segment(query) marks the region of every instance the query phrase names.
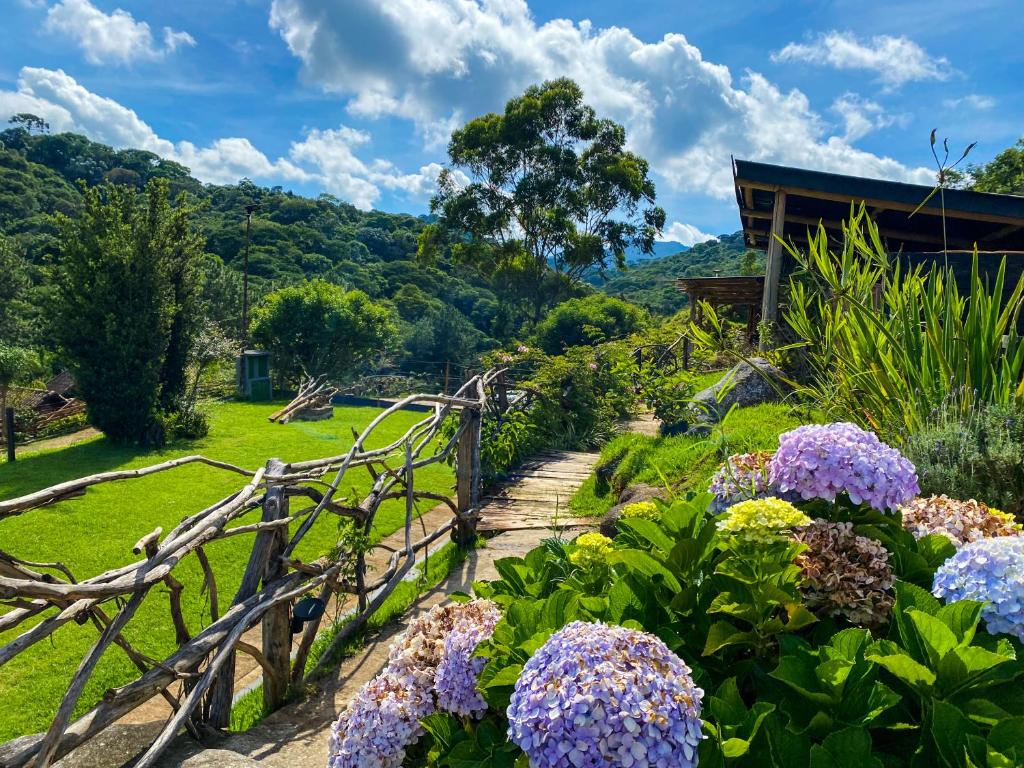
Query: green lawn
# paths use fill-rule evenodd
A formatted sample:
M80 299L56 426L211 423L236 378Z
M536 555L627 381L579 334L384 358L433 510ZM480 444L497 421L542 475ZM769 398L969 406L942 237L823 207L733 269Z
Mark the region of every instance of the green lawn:
M130 548L141 536L161 525L167 532L185 516L216 501L245 484L242 476L203 466L189 465L156 475L97 486L81 498L40 509L0 522L0 548L26 560L64 562L79 579L137 560ZM270 424L265 417L279 406L271 404L225 403L212 407L209 437L148 452L116 446L100 438L0 465L0 498L6 499L73 478L98 472L144 466L195 452L254 470L271 457L294 461L344 453L352 443L352 426L359 430L380 412L373 408L336 408L333 420L312 423ZM76 667L98 635L94 627L71 624L0 668L0 741L45 729ZM161 659L174 650L173 628L169 616L167 590L161 587L153 590L124 633L138 650ZM254 536L246 535L215 542L206 549L217 577L221 610L226 609L240 581ZM138 674L122 651L110 649L95 671L77 710L80 714L97 701L108 687L119 686ZM183 605L193 635L210 621L205 595L200 595L201 572L195 557L189 557L173 571L184 584ZM337 517L322 516L296 552L303 559L312 559L330 549L337 537ZM446 493L453 487L451 468L440 462L417 472L416 487ZM368 447L388 444L425 414L402 411L380 427ZM387 502L378 513L374 532L378 539L400 527L405 514L402 502ZM358 467L344 480L341 491L359 500L371 485L368 472ZM0 636L0 645L26 629L24 625ZM245 518L245 523L258 519L258 509Z
M765 404L749 408L734 410L719 431L706 439L682 435L673 437L654 437L633 433L622 434L610 441L602 450L601 463L616 457L623 457L612 477L610 488L600 488L595 475L585 481L569 504L578 515L600 516L616 503L617 495L612 489L640 483L662 486L666 481L679 492L706 489L708 481L721 462L722 454L744 453L777 448L779 434L807 422L807 418L796 413L789 405Z

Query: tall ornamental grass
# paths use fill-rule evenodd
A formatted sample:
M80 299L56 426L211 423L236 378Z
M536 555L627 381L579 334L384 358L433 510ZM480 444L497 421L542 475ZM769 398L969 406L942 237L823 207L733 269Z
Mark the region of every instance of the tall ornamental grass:
M1024 345L1016 327L1024 293L1024 278L1020 279L1004 302L1005 257L991 282L980 274L977 251L973 258L969 293L960 294L951 269L938 262L926 271L922 265L908 269L887 254L876 228L861 205L844 225L844 243L838 252L831 249L823 226L811 235L806 256L786 246L801 267L792 278L789 305L783 317L797 334L812 373L803 389L828 413L853 419L897 442L921 429L932 413L954 401L966 417L977 404L1021 405L1023 394Z

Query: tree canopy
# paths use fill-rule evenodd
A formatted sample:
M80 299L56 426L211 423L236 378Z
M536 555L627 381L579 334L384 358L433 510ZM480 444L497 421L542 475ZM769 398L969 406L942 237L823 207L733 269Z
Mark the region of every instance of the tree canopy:
M969 171L973 181L972 188L977 191L1020 195L1024 195L1024 137L1014 145L1002 151L989 163L971 167Z
M270 294L254 309L251 330L252 339L272 352L274 370L287 381L294 381L304 374L313 375L326 374L334 380L349 380L356 374L355 367L375 355L386 351L396 332L395 316L391 307L372 300L362 291L345 289L322 280L314 280L306 283L281 289Z
M599 294L595 294L582 298L568 300L554 307L537 326L535 336L538 344L546 353L554 355L560 354L569 347L593 345L625 336L642 328L647 323L647 315L642 309L625 301Z
M442 172L431 209L439 219L421 234L421 255L430 255L441 242L451 242L454 255L511 286L519 285L532 304L535 319L539 319L544 306L564 296L566 286L580 279L586 271L624 265L626 248L633 246L648 254L665 222L665 212L655 205L655 188L646 159L626 150L626 130L614 121L598 117L575 81L560 79L528 88L523 95L509 100L503 114L485 114L453 132L448 148L450 167Z

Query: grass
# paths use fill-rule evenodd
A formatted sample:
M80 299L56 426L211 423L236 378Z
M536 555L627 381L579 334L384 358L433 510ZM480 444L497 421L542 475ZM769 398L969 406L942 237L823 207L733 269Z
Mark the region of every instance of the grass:
M79 579L137 560L130 548L139 538L159 525L168 531L187 514L195 512L236 490L245 482L242 476L203 466L191 465L152 476L102 485L88 491L84 497L49 506L0 522L0 548L25 560L64 562ZM37 453L0 466L0 498L12 498L72 478L103 471L144 466L193 452L256 470L271 456L290 461L340 454L351 446L353 428L360 429L380 412L374 408L336 408L333 420L312 423L270 424L265 417L279 405L230 402L211 407L211 433L205 438L151 452L119 446L101 437L59 449ZM79 662L98 636L93 626L71 623L0 668L0 742L46 728ZM124 634L140 651L162 659L176 648L165 587L153 589ZM250 534L216 542L206 548L216 576L222 612L237 589L254 538ZM121 650L112 647L97 666L75 712L79 715L97 701L106 689L121 685L139 674ZM210 622L206 596L200 593L201 571L195 557L188 557L173 571L186 587L181 597L188 627L195 633ZM319 556L335 545L338 519L325 515L315 524L296 552L305 561ZM416 487L443 493L452 491L452 469L440 462L417 472ZM424 415L404 411L393 416L378 430L368 447L390 443ZM376 541L400 527L405 516L402 501L391 501L380 507L372 535ZM366 470L352 470L340 491L359 500L372 483ZM26 629L24 625L0 636L0 645ZM251 522L259 512L255 510L244 522Z
M671 437L652 437L635 433L621 434L603 448L598 466L619 457L620 461L609 483L600 483L595 475L586 480L570 502L570 508L579 516L601 516L617 502L618 492L635 482L659 486L669 484L675 492L703 490L720 463L727 455L762 450L774 450L777 446L778 435L807 421L793 412L791 406L776 404L764 404L752 407L734 410L719 430L704 438L683 435Z

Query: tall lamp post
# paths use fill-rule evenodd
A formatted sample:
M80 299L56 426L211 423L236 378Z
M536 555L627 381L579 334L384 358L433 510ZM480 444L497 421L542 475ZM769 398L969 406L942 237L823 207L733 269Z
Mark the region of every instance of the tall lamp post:
M249 257L251 237L251 224L253 213L259 208L259 204L252 203L245 206L246 222L246 242L244 254L243 273L243 282L242 325L241 331L242 351L239 361L239 384L242 392L247 392L248 373L247 368L248 363L245 351L248 345L248 316L249 294L248 288L249 278Z
M248 341L248 317L249 295L248 284L249 286L249 257L251 237L251 225L253 213L261 206L254 204L245 205L246 223L246 242L244 255L243 278L243 294L241 338L244 349Z

